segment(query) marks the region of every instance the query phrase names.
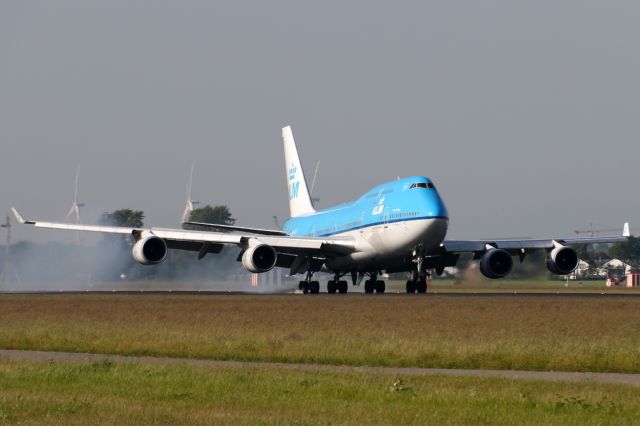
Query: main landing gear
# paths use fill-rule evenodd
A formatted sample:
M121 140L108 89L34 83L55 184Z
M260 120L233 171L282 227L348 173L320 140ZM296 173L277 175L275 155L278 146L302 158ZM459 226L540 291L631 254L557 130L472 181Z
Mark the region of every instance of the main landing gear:
M381 294L385 292L385 288L386 286L384 281L377 279L378 274L374 272L375 273L370 273L370 279L366 280L364 284L364 289L365 293L373 293L374 291Z
M303 291L304 294L318 294L320 289L320 285L318 281L300 281L299 284L299 289Z
M336 274L333 280L328 281L327 286L327 292L330 294L334 294L338 291L341 295L347 293L348 289L348 285L347 281L340 280L340 274Z
M332 294L338 293L343 294L347 293L348 289L348 285L347 281L341 280L330 280L327 284L327 293ZM304 294L318 294L320 291L320 286L319 281L299 281L299 289L303 291Z
M364 282L364 289L365 293L384 293L386 285L384 281L377 279L378 275L378 272L366 273L370 278ZM327 286L327 293L332 294L340 293L345 295L348 291L348 281L339 279L345 274L340 274L336 273L333 280L328 281ZM306 279L299 282L299 289L305 294L318 294L320 291L320 286L318 281L312 280L313 273L308 271ZM356 279L354 274L354 285L358 285L360 281L356 284ZM364 274L360 276L362 278Z
M304 295L309 293L314 294L318 294L320 289L320 285L318 281L312 281L313 272L308 272L307 275L306 280L299 282L299 289L303 291Z

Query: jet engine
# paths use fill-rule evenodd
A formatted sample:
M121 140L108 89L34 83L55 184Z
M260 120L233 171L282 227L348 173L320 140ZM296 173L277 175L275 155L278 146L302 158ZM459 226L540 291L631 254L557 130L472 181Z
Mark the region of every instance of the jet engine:
M578 256L575 250L566 246L558 245L546 256L546 266L549 271L557 275L566 275L571 273L577 268L579 260Z
M273 247L265 244L258 244L250 247L243 253L242 258L243 266L249 271L253 273L261 273L269 271L275 266L277 258L277 254Z
M511 255L505 249L494 249L489 250L483 254L480 260L480 269L483 275L492 279L504 278L512 269L513 263Z
M149 235L138 240L134 245L132 251L133 257L135 261L143 265L151 265L158 264L165 260L168 250L166 242L162 239L152 235Z

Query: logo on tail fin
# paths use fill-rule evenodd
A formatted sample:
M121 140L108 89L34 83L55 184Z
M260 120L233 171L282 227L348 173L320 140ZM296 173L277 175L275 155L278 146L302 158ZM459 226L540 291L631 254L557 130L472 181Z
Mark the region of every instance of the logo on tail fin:
M296 178L297 171L297 167L293 164L292 164L288 171L289 175L289 180L292 181L289 186L289 198L290 200L294 199L298 197L300 182L301 181L297 181L293 182Z
M297 198L298 196L300 182L295 182L290 185L290 200Z

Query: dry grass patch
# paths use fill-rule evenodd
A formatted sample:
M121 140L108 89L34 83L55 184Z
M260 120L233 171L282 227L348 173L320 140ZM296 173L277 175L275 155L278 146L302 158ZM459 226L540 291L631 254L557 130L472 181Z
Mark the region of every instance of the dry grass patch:
M107 295L46 295L12 296L2 295L0 299L0 347L8 349L27 349L225 359L363 365L550 370L640 372L640 299L549 297L470 297L266 296L226 295L221 296Z

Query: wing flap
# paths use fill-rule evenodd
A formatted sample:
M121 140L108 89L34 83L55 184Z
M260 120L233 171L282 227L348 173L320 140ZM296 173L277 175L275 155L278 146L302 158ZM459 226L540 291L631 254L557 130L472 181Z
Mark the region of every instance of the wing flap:
M151 228L150 232L157 237L168 240L183 241L192 241L240 245L244 236L240 234L234 234L215 232L202 232L177 229L155 228Z
M443 242L443 246L447 252L480 252L486 250L487 245L507 250L536 249L554 248L553 240L531 240L446 240Z
M174 249L188 251L200 252L217 254L223 249L224 245L222 244L208 243L204 243L197 241L189 241L169 240L165 240L169 249Z
M258 241L284 251L289 251L297 253L304 252L314 252L323 253L327 252L335 254L347 254L355 251L355 242L351 239L339 239L337 238L331 239L312 237L293 237L261 236L256 238Z
M284 231L278 230L267 229L246 227L241 227L229 225L214 224L197 222L191 222L187 221L183 223L182 221L183 225L188 225L206 228L216 229L225 231L242 232L251 233L261 235L273 235L284 236L288 235Z

